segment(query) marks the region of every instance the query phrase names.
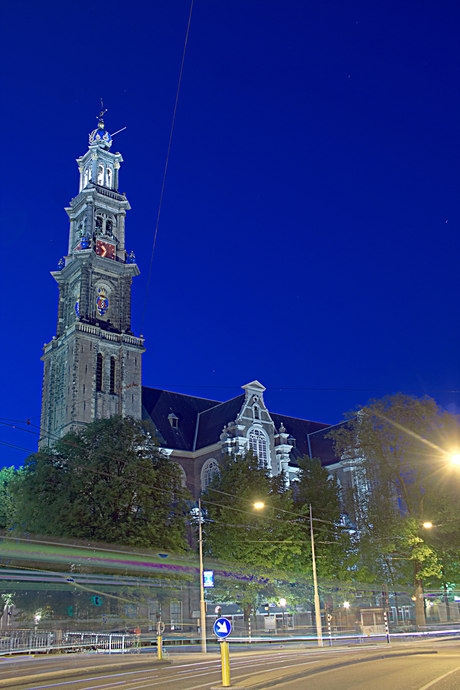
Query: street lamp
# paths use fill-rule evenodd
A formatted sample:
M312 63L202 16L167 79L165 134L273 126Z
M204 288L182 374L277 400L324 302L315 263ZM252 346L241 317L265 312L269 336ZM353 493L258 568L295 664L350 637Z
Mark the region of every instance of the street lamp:
M199 513L198 517L199 521L199 549L200 571L200 626L201 650L204 654L207 651L206 646L206 606L204 596L203 551L202 526L201 497L198 502L199 509Z
M314 591L315 616L318 642L318 646L323 647L321 618L321 613L318 590L316 567L315 549L313 527L312 508L310 503L310 527L311 539L312 561Z
M312 562L313 575L314 595L314 602L316 623L318 646L323 646L320 604L318 590L316 567L315 549L312 516L312 508L310 504L310 532L311 540ZM258 501L253 503L253 507L259 510L264 508L264 502Z
M430 521L425 521L422 526L426 529L430 529L434 526L433 525Z

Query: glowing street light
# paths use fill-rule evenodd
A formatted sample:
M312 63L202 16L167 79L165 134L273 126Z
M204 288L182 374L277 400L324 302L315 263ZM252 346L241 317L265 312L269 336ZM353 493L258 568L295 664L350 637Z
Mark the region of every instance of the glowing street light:
M254 508L258 510L263 509L264 507L264 503L260 501L258 501L254 503Z
M343 602L343 606L345 609L349 609L350 607L350 603L347 601L345 601Z
M433 525L430 521L427 521L423 523L423 527L426 529L430 529L434 526Z

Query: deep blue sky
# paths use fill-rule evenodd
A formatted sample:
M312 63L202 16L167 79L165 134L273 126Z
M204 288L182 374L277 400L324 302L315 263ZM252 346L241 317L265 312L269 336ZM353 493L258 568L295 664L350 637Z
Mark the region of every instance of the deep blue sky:
M147 347L143 368L143 383L222 400L239 394L241 385L258 378L268 389L264 397L271 411L333 423L338 422L344 412L384 390L460 391L459 351L460 261L459 219L460 5L440 0L300 1L195 0L143 331ZM41 393L41 346L55 335L57 287L49 273L67 251L68 223L64 207L79 192L76 159L87 150L87 135L96 125L101 95L108 110L105 120L109 131L128 128L115 137L113 148L124 156L120 179L132 207L127 220L127 247L134 250L142 273L133 286L133 331L139 335L157 210L189 10L189 0L65 3L4 0L1 21L2 146L1 185L2 248L1 293L2 339L1 420L39 420ZM35 434L0 426L0 441L35 450ZM0 445L0 465L21 464L27 453ZM433 395L442 405L460 404L460 393L439 392Z

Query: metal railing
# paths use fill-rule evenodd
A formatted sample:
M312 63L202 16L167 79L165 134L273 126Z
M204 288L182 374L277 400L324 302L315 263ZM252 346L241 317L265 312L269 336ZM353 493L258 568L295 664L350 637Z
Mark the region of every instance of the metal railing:
M49 653L57 651L67 652L88 651L96 651L108 653L126 653L132 650L136 645L137 638L130 634L79 632L46 631L28 630L2 630L0 634L0 655L23 653Z

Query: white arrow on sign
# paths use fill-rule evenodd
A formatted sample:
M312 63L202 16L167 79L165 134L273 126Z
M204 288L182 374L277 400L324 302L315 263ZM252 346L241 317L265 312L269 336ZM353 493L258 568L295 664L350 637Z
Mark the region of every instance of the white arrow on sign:
M217 632L222 633L227 633L228 631L228 627L226 622L220 623L222 622L217 622Z

